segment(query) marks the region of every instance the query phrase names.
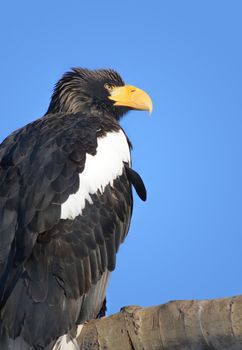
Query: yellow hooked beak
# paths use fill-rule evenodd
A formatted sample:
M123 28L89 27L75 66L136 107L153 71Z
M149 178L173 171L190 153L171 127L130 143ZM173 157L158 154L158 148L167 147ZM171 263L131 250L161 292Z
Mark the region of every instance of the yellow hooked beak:
M149 110L150 114L151 114L153 108L152 103L152 101L149 95L144 91L136 87L130 85L126 85L124 86L118 87L114 87L110 90L110 94L109 99L115 101L114 105L117 106L125 106L130 107L134 109L141 110Z

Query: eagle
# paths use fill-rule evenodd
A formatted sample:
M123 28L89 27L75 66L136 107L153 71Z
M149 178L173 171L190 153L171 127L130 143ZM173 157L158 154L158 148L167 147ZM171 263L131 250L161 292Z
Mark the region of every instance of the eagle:
M62 76L55 86L48 109L45 115L14 132L4 140L0 146L0 350L60 350L77 349L76 337L80 334L82 325L89 320L105 314L105 294L110 274L115 268L117 251L128 233L132 212L133 203L132 186L142 200L146 200L146 189L140 176L132 169L131 158L131 143L120 125L120 119L130 110L152 110L152 101L148 94L135 86L127 85L116 71L109 69L92 70L80 68L73 68Z

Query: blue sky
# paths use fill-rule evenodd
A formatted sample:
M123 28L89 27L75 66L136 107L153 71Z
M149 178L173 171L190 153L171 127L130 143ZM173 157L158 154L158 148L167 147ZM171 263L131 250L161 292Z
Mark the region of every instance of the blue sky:
M241 44L242 26L241 17L242 1L128 1L47 1L36 2L23 0L3 2L0 6L1 80L0 88L1 104L1 121L0 136L1 140L14 130L39 117L46 111L53 86L62 73L74 66L94 68L110 67L118 70L127 83L143 88L153 97L154 111L151 118L144 112L132 112L123 120L122 124L133 143L133 166L142 176L148 189L148 199L145 204L136 197L132 224L129 236L119 252L117 268L111 279L108 295L109 314L126 305L153 305L176 299L212 298L240 294L242 290L241 270L242 222L242 161L242 109L241 105L242 83L242 51Z

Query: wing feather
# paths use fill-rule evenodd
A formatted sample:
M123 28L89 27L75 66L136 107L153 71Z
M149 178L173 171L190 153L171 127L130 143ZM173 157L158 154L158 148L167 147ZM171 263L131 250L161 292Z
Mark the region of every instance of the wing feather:
M101 192L90 194L90 201L86 201L82 213L73 219L61 219L61 206L71 194L77 192L79 185L79 175L85 167L86 154L95 155L97 144L97 133L110 126L110 120L101 123L99 118L76 115L51 115L37 121L14 133L0 145L0 181L0 223L0 287L0 291L2 319L2 331L8 330L9 334L13 338L20 334L27 343L43 346L60 335L70 330L77 321L86 320L97 315L103 304L109 271L114 270L117 250L127 234L132 210L132 197L131 186L125 171ZM119 131L118 126L114 125L114 131ZM16 314L14 322L11 315Z

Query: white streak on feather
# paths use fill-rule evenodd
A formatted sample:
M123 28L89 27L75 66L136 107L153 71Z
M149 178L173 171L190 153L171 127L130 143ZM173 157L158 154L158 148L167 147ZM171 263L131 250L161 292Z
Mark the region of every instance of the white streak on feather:
M77 343L76 339L71 339L71 338L68 334L60 337L52 349L53 350L79 350L79 347ZM81 324L81 328L83 327ZM78 328L80 327L79 325ZM80 331L81 333L81 330Z
M70 335L67 334L60 337L59 338L56 343L52 349L53 350L79 350L79 346L76 339L80 336L83 326L84 325L78 325L77 328L76 335L75 339L71 338Z
M79 189L75 194L71 194L66 201L61 207L61 219L73 219L79 215L81 215L84 208L86 199L89 203L93 203L90 196L98 191L103 194L105 188L109 183L112 187L114 179L115 179L123 173L124 162L130 163L130 151L126 136L122 130L118 132L108 132L105 137L101 137L97 139L97 153L93 156L89 154L86 154L86 160L85 167L82 173L79 174Z

